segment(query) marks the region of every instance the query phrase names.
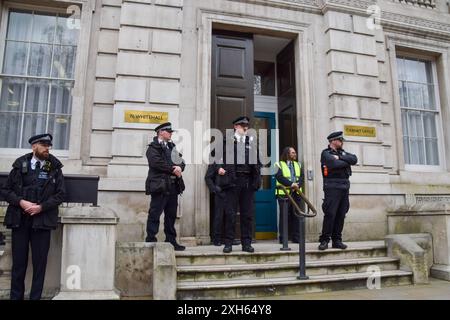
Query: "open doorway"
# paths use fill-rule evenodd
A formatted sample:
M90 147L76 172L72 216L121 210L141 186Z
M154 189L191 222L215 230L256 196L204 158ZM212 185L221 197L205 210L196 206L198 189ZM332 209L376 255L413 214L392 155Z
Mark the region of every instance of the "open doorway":
M267 150L262 150L272 161L264 166L272 166L278 159L280 148L291 145L299 150L297 134L297 116L295 82L295 59L294 40L288 38L271 36L257 33L242 33L234 31L213 30L211 69L211 127L221 129L232 128L231 121L241 115L247 115L251 120L251 127L257 129L279 129L279 140L268 139ZM277 223L278 211L275 196L275 178L271 176L263 176L263 183L261 189L255 194L255 212L254 239L277 239ZM213 222L214 208L214 201L210 198L210 221ZM236 238L239 238L239 218L236 218ZM212 222L210 228L212 234Z

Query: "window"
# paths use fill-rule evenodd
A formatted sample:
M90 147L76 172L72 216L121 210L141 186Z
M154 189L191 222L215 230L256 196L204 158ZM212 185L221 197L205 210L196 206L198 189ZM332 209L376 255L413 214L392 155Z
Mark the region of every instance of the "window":
M0 138L0 148L29 148L28 140L30 136L40 133L48 132L54 135L53 149L68 150L72 102L72 89L74 85L74 76L75 60L77 48L78 30L70 28L67 15L34 11L11 9L8 14L8 20L3 55L3 62L0 75Z
M424 60L410 58L398 56L397 59L399 90L403 135L404 155L406 164L415 165L428 165L439 166L439 159L437 127L439 111L435 95L435 84L433 78L432 62Z

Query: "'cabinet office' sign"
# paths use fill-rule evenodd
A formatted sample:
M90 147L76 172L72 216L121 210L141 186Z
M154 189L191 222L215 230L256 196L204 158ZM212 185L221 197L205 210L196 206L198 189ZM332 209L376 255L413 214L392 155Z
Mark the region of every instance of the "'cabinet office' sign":
M124 115L125 113L125 122L128 123L138 123L157 124L161 124L167 122L168 122L168 112L156 112L129 110L125 110Z
M344 128L344 135L348 136L352 136L371 137L376 137L376 127L359 126L345 125Z

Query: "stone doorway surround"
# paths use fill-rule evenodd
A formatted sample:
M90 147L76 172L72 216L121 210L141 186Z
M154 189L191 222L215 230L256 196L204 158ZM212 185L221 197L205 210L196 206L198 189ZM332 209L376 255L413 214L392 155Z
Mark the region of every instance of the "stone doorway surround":
M274 19L267 19L263 20L253 16L239 16L200 9L198 15L198 64L195 121L201 121L208 129L210 125L211 60L212 29L213 25L222 28L231 28L239 31L275 35L283 34L295 40L296 77L297 95L296 99L298 123L304 123L298 130L298 136L302 137L304 146L303 155L305 170L313 170L316 160L313 153L315 142L313 114L314 106L313 89L311 81L313 77L313 54L312 41L313 33L311 24L299 22L284 22ZM207 186L203 183L207 165L196 166L195 179L196 193L195 202L195 236L197 244L204 244L209 243L209 200ZM306 180L307 195L315 205L318 201L313 181ZM205 141L202 147L206 147Z

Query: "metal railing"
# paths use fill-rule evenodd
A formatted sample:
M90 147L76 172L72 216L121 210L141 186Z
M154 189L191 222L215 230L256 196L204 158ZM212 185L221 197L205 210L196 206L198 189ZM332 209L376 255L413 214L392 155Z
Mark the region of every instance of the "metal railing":
M307 210L303 211L291 195L290 192L293 188L280 185L276 188L285 192L284 195L279 197L280 205L280 211L283 217L283 246L279 250L286 251L291 250L288 246L288 202L290 202L294 209L293 212L299 219L299 276L296 278L300 280L305 280L309 278L306 274L306 254L305 231L305 218L311 218L317 216L317 211L313 204L309 200L300 190L294 190L302 199L305 202Z

